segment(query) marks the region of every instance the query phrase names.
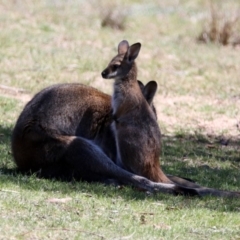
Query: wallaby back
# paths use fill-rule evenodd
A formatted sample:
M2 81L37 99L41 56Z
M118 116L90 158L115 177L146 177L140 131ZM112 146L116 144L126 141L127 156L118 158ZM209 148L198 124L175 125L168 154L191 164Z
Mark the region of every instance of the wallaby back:
M58 84L45 89L40 92L26 105L17 122L13 131L12 138L12 150L15 162L20 170L29 171L37 171L52 164L60 162L66 146L71 139L70 136L80 136L86 139L91 140L102 149L107 154L114 159L114 155L116 155L116 149L113 135L109 126L112 120L111 115L111 111L110 96L90 87L79 84Z

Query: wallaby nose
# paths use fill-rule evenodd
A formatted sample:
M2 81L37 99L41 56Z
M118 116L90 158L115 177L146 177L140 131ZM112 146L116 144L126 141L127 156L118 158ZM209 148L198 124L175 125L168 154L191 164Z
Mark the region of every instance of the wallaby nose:
M103 78L106 78L107 73L106 73L105 69L101 74Z

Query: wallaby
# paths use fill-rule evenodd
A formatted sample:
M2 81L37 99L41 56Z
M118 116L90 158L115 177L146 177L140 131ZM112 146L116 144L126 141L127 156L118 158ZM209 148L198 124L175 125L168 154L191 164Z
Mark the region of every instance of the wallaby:
M19 117L13 130L12 137L12 151L15 163L20 171L25 172L36 172L39 176L47 178L55 178L67 180L105 181L108 179L113 179L126 184L130 184L136 187L150 191L157 191L175 194L200 195L195 190L189 189L171 184L157 183L138 175L132 173L122 168L115 164L115 160L117 155L114 134L111 128L112 119L111 106L111 97L91 87L85 86L81 84L59 84L47 88L37 93L29 103L25 107ZM146 88L139 82L143 90Z
M113 120L112 127L113 129L117 146L117 164L130 172L143 176L155 182L169 183L174 184L164 173L160 167L159 159L160 155L161 135L159 127L157 123L155 114L150 107L152 100L157 88L157 83L153 81L148 83L144 91L148 91L150 98L144 98L138 83L137 80L137 67L135 61L139 53L141 47L141 43L136 43L130 46L125 39L118 44L118 55L111 60L107 67L102 73L102 77L106 79L114 79L114 92L112 98ZM200 195L231 196L235 196L240 197L240 192L234 192L222 191L214 189L205 188L193 183L193 185L189 184L189 188L195 189Z
M172 183L172 182L163 172L160 167L159 157L161 149L161 136L159 127L156 121L156 117L150 107L143 95L137 81L137 68L134 61L137 57L141 47L140 43L133 44L130 48L127 41L122 41L118 47L118 55L110 62L108 67L101 73L104 78L115 78L114 91L112 99L112 106L114 119L113 126L117 147L117 164L134 173L145 177L155 182ZM157 83L153 81L148 83L149 92L152 92L151 102L157 88Z

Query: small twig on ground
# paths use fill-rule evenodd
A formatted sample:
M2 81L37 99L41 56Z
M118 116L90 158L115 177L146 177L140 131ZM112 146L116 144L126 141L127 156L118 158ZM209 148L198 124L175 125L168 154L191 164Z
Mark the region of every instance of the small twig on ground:
M89 232L84 230L73 229L61 228L48 228L45 230L54 231L69 231L80 232L85 233L87 234L96 236L103 240L104 239L106 238L104 236L93 232ZM35 230L28 231L24 233L16 235L19 237L22 237L31 233L31 232L41 230L41 231L44 229L33 229Z
M135 234L135 230L133 233L127 236L122 237L118 238L113 239L115 240L119 240L117 239L126 240L132 238L132 236Z
M0 84L0 90L7 91L8 92L12 92L13 94L20 93L26 93L28 92L24 89L11 87L4 85Z
M18 191L4 189L0 189L1 192L14 193L20 194L19 193Z

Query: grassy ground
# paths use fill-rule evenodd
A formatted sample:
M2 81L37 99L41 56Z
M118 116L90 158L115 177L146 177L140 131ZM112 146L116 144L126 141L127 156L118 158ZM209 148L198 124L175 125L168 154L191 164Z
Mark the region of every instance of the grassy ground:
M112 81L103 80L99 75L116 52L117 43L126 38L131 43L141 41L142 49L138 58L139 78L145 82L154 78L158 83L159 88L155 103L158 113L159 123L164 135L161 162L165 172L191 178L204 185L223 189L240 190L240 134L239 130L240 118L240 89L239 85L240 61L239 48L225 47L214 44L200 44L195 40L206 23L209 12L209 5L207 1L174 0L154 1L118 1L113 10L127 13L124 31L100 27L105 11L110 5L110 1L61 1L47 0L35 1L25 0L11 1L0 0L0 198L0 239L230 239L240 239L240 200L208 198L201 199L169 196L161 194L151 195L126 187L122 189L101 185L75 182L67 183L38 179L34 176L24 176L16 173L11 155L10 142L11 131L18 116L26 102L35 93L44 87L61 82L81 82L95 87L108 93L112 91ZM217 5L233 15L240 4L236 1L219 1Z

